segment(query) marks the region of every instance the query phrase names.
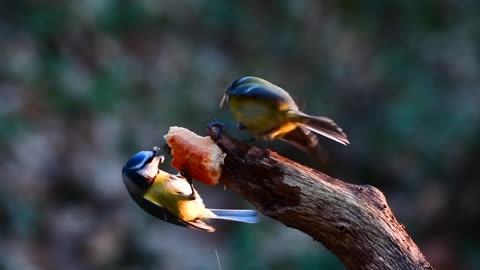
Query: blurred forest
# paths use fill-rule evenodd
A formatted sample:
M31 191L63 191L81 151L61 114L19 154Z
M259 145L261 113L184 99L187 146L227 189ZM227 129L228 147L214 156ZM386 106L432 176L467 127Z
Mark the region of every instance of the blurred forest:
M144 212L129 198L121 178L121 167L137 151L163 144L163 136L172 125L184 126L202 135L211 120L234 121L227 111L219 109L218 105L228 83L243 75L253 75L267 79L287 89L306 113L332 117L348 133L351 144L348 148L321 138L321 143L329 159L318 163L284 142L252 142L351 183L374 185L384 192L393 211L434 267L438 269L480 269L480 158L480 2L475 0L307 1L105 0L61 1L9 0L0 2L0 167L3 177L0 189L0 269L219 269L215 250L224 269L345 269L336 257L306 235L265 217L256 225L215 222L218 231L212 234L189 230L155 219ZM252 208L250 204L229 190L197 184L207 206L214 208ZM228 129L226 133L239 138L249 137L244 132Z

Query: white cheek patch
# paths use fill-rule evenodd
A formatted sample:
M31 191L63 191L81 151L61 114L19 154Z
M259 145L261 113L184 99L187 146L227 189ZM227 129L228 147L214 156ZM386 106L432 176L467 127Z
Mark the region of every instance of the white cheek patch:
M155 178L159 171L159 164L164 162L165 158L163 155L162 156L158 156L153 158L153 159L150 163L145 165L143 169L139 170L139 173L146 177L151 179Z
M139 173L145 177L151 179L153 179L158 173L158 164L154 164L153 162L151 163L146 165L143 169L139 170Z

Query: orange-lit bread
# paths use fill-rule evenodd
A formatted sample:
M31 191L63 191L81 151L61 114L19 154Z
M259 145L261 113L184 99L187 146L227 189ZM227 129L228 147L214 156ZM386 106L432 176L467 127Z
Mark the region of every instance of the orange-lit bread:
M226 154L217 146L209 136L201 137L187 129L180 127L170 127L169 131L164 137L168 145L171 149L172 159L170 165L180 171L184 171L190 175L193 179L208 185L215 185L218 183L221 176L222 168Z

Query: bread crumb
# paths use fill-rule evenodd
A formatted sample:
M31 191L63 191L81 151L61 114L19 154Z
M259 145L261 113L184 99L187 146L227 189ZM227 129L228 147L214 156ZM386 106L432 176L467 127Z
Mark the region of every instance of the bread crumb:
M220 149L209 136L202 137L185 128L173 126L164 137L168 145L171 149L172 160L170 165L180 171L184 171L195 180L208 185L216 185L219 181L222 172L222 168L226 154Z

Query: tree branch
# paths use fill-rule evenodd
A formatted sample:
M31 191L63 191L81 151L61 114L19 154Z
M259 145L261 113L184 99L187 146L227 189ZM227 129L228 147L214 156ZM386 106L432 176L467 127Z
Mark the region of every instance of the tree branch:
M222 150L227 154L223 168L221 181L231 189L255 205L260 212L290 227L295 228L309 235L321 243L341 260L348 269L433 269L405 230L404 226L397 221L389 207L384 196L377 188L366 185L353 185L336 179L310 168L301 165L271 151L244 144L227 136L223 131L218 139L216 127L212 127L208 132Z

